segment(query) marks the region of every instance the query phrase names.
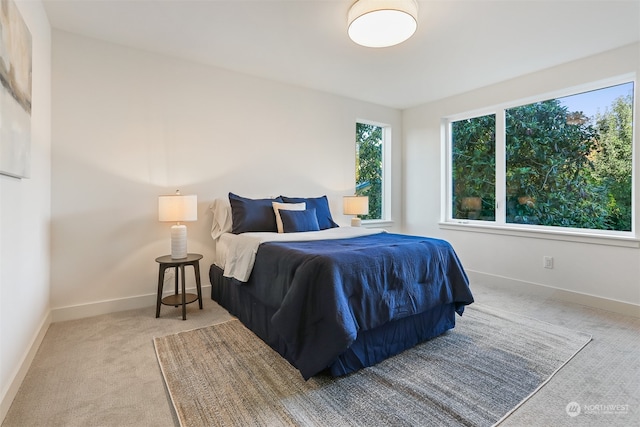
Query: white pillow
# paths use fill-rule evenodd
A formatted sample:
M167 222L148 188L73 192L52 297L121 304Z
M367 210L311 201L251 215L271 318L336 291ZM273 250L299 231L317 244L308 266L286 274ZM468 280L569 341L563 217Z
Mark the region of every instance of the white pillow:
M223 234L232 232L232 213L230 203L228 198L220 198L214 200L210 207L213 214L213 218L211 231L211 235L214 240L216 240Z
M273 209L275 214L278 233L282 233L284 232L282 220L280 215L279 210L283 210L304 211L306 208L306 202L298 203L288 203L272 202Z

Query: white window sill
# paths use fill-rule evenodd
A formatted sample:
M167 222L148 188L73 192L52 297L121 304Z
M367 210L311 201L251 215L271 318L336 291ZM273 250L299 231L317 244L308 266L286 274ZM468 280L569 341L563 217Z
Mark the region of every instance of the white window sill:
M362 227L371 228L389 228L393 227L394 223L394 221L390 220L363 220L361 224Z
M633 248L640 248L640 239L630 236L623 236L603 235L595 233L591 233L575 232L564 230L534 229L490 224L481 224L477 222L462 222L458 223L450 222L440 222L438 226L442 229L460 231L482 233L551 240L575 242L590 244L615 246Z

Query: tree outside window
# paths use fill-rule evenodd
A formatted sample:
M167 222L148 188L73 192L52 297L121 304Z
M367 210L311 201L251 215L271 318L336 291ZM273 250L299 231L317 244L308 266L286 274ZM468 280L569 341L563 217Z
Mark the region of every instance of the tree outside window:
M452 179L453 189L452 206L453 218L491 221L495 220L495 115L488 115L480 117L453 122L451 126L452 144Z
M378 219L382 219L383 205L383 159L384 127L362 123L356 123L356 195L369 196L369 214L361 216L362 220Z
M504 195L504 209L500 210L499 219L505 223L599 230L632 231L632 208L633 82L566 97L543 101L502 110L505 116L504 129L497 129L494 114L451 122L452 178L452 218L494 221L492 210L494 206L496 167L505 170ZM495 136L496 132L504 132L505 163L496 165Z

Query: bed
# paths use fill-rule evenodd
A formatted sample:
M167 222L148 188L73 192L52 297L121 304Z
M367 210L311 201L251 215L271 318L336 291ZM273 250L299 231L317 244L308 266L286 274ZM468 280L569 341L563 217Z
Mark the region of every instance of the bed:
M462 315L465 306L474 302L466 274L453 248L445 240L383 232L385 230L354 227L338 227L331 218L326 197L308 198L245 199L230 192L229 201L218 199L213 204L214 219L211 233L216 247L214 261L210 268L211 297L297 368L305 379L324 372L338 377L369 366L455 327L455 314ZM254 220L268 218L263 225L256 225ZM248 222L247 215L256 217ZM275 217L272 225L270 213Z

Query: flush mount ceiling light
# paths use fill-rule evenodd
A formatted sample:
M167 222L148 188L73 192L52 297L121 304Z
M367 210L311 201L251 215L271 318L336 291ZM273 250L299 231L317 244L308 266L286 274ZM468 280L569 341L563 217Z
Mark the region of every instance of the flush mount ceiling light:
M348 14L348 35L355 43L367 47L388 47L401 43L411 37L417 29L417 17L418 7L415 0L358 0L351 7Z

